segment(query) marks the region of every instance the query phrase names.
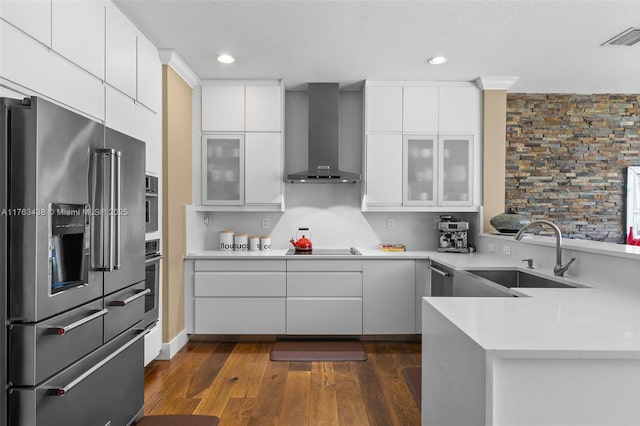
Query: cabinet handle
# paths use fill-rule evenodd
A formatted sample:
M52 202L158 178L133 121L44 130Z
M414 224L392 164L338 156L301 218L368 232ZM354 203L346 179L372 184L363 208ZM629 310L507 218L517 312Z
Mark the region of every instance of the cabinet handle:
M443 271L439 269L434 267L431 265L427 265L427 268L434 272L435 272L443 277L449 277L453 275L451 273L447 271Z
M123 300L119 300L111 301L110 304L112 306L124 306L133 301L146 295L151 293L151 289L146 289L144 290L139 292L130 297Z
M105 315L109 312L108 309L103 309L96 312L86 317L71 324L64 326L52 326L47 328L55 334L60 335L64 335L69 331L89 322L94 319L98 318Z
M92 374L138 341L151 331L150 330L146 330L139 334L115 351L109 354L108 356L72 381L65 386L50 388L46 391L48 395L61 397L67 394L72 389L87 378Z

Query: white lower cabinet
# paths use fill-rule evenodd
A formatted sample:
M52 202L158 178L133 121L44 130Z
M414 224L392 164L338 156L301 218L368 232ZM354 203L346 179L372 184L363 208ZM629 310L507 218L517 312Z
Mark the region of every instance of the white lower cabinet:
M195 333L200 334L285 334L285 298L244 298L196 298L195 305Z
M194 332L198 334L284 334L286 330L286 265L284 260L239 260L196 260L194 271Z
M315 297L299 298L287 297L287 335L362 335L362 297Z
M423 289L416 286L418 271L426 270L424 262L411 259L369 259L363 260L341 259L237 259L195 259L192 269L187 267L190 285L186 291L187 307L187 330L197 334L277 334L300 335L366 335L413 334L417 332L416 299L423 297Z
M416 333L415 307L416 287L415 260L385 260L367 260L363 262L363 334L412 334Z
M362 335L362 261L342 260L292 260L287 262L287 334L294 335Z

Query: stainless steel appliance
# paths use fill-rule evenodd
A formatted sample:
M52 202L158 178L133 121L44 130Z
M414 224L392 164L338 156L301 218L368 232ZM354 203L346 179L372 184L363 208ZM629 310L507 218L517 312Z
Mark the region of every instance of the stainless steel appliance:
M338 83L309 83L308 131L308 169L295 173L288 174L287 181L291 183L352 183L359 182L361 178L360 174L339 169L339 116L340 96Z
M143 327L148 328L153 327L158 320L159 310L159 290L160 268L160 261L163 257L160 253L160 239L146 240L145 247L145 310L143 322Z
M158 230L158 177L147 175L145 177L145 232L154 232Z
M437 250L439 252L449 252L466 253L470 252L467 240L467 235L469 227L468 222L464 221L460 221L450 216L440 216L441 220L438 225L439 235L439 244Z
M0 306L6 327L2 327L2 413L0 424L15 425L65 424L72 425L127 425L142 414L144 385L143 351L145 282L144 255L144 197L140 189L144 183L145 157L144 143L37 97L21 100L2 99L1 149L2 179L0 256L3 291Z

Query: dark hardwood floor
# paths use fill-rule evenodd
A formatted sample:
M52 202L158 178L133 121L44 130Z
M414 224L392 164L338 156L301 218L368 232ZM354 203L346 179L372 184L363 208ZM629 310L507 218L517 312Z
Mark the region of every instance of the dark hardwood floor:
M272 343L251 342L235 343L191 341L171 361L154 361L147 366L145 372L145 414L201 414L214 415L220 417L220 426L265 425L385 425L420 425L420 413L403 377L402 368L421 365L421 343L387 342L363 342L369 358L363 362L273 362L268 359Z

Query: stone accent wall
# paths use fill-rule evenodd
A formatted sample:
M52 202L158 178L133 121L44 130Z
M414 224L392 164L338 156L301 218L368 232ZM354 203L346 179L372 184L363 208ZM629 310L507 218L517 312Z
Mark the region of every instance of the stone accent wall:
M514 208L520 213L530 215L532 219L547 219L556 223L567 237L603 241L622 242L626 234L624 227L626 166L640 164L640 95L608 94L585 95L571 94L507 94L506 149L506 207Z

